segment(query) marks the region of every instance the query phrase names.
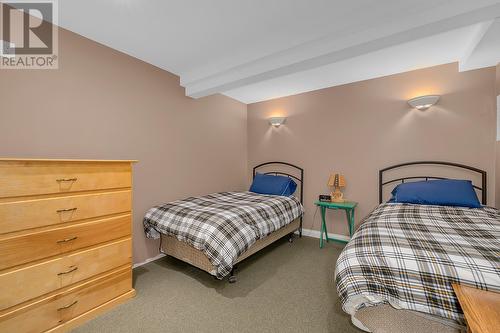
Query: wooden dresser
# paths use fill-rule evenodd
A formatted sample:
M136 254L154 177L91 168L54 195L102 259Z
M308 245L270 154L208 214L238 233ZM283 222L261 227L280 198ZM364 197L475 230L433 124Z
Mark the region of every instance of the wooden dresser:
M132 161L52 160L0 159L0 332L65 332L134 296L135 292L132 286L131 261L131 229Z
M457 284L451 284L454 290L465 316L467 327L467 332L478 333L496 333L500 331L500 293L478 289L470 286Z

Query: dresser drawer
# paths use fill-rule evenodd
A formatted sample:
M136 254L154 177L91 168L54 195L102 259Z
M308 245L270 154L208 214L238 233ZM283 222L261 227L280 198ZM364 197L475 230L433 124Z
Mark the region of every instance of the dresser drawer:
M123 237L130 236L131 232L131 215L126 215L103 219L96 221L83 223L57 228L47 231L36 232L15 236L4 237L0 238L0 270L40 259L65 253Z
M87 312L98 306L130 291L132 286L132 279L130 267L128 268L95 280L91 280L63 292L34 302L22 307L16 308L10 311L0 313L0 332L17 332L21 333L36 332L42 332L48 330L64 323L71 319Z
M70 222L112 214L129 212L131 209L131 190L120 191L58 197L54 197L32 200L23 200L11 202L0 202L0 234L21 230Z
M26 161L22 162L18 161L0 163L0 198L34 195L77 192L78 191L100 190L104 189L125 188L131 187L131 167L130 163L115 163L81 162L77 163L71 162L60 162L56 163L52 162Z
M8 272L0 273L0 310L7 308L45 294L81 281L91 277L131 263L131 239L125 239L61 257L38 264L13 270Z

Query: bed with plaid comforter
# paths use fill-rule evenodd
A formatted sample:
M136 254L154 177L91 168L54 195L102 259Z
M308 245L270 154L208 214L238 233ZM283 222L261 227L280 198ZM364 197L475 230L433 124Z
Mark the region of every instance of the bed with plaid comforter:
M161 234L173 236L179 240L187 243L204 253L216 269L216 277L221 278L231 272L233 265L237 258L259 239L263 238L303 215L303 208L298 198L290 197L258 194L251 192L222 192L199 197L193 197L168 203L148 210L143 220L144 230L148 238L158 239Z
M360 326L354 316L355 312L362 307L384 303L390 303L395 308L412 310L456 321L459 325L464 325L464 317L452 287L452 283L464 284L485 290L500 291L500 211L489 206L478 209L438 206L386 203L377 207L363 222L344 249L338 259L335 273L338 293L342 302L343 309L352 316L353 323Z

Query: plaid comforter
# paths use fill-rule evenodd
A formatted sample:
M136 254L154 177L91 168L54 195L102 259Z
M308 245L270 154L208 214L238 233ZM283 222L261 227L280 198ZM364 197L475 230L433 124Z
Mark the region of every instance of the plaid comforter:
M179 240L186 242L195 248L204 252L216 270L216 277L221 278L229 274L237 258L259 239L264 237L290 223L303 214L303 208L300 202L294 197L263 195L250 192L222 192L199 197L193 197L176 201L152 208L146 213L143 221L146 237L157 239L162 234L174 236Z
M386 203L379 206L365 219L351 241L346 245L337 262L336 271L337 288L345 311L353 316L358 308L383 302L390 303L393 307L418 311L454 320L460 324L464 324L464 317L452 288L451 283L465 284L485 290L500 291L500 211L489 207L474 209L452 207Z

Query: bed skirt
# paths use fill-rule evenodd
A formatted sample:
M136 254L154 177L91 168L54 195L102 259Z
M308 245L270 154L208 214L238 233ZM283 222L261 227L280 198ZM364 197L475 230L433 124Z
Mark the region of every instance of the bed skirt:
M162 252L168 255L190 264L207 272L212 275L216 276L217 269L211 263L205 254L201 251L196 249L185 242L181 241L174 237L161 234L161 248ZM271 244L277 240L289 234L294 232L300 228L300 217L282 228L275 231L264 238L258 240L245 252L240 255L235 263L236 264Z

